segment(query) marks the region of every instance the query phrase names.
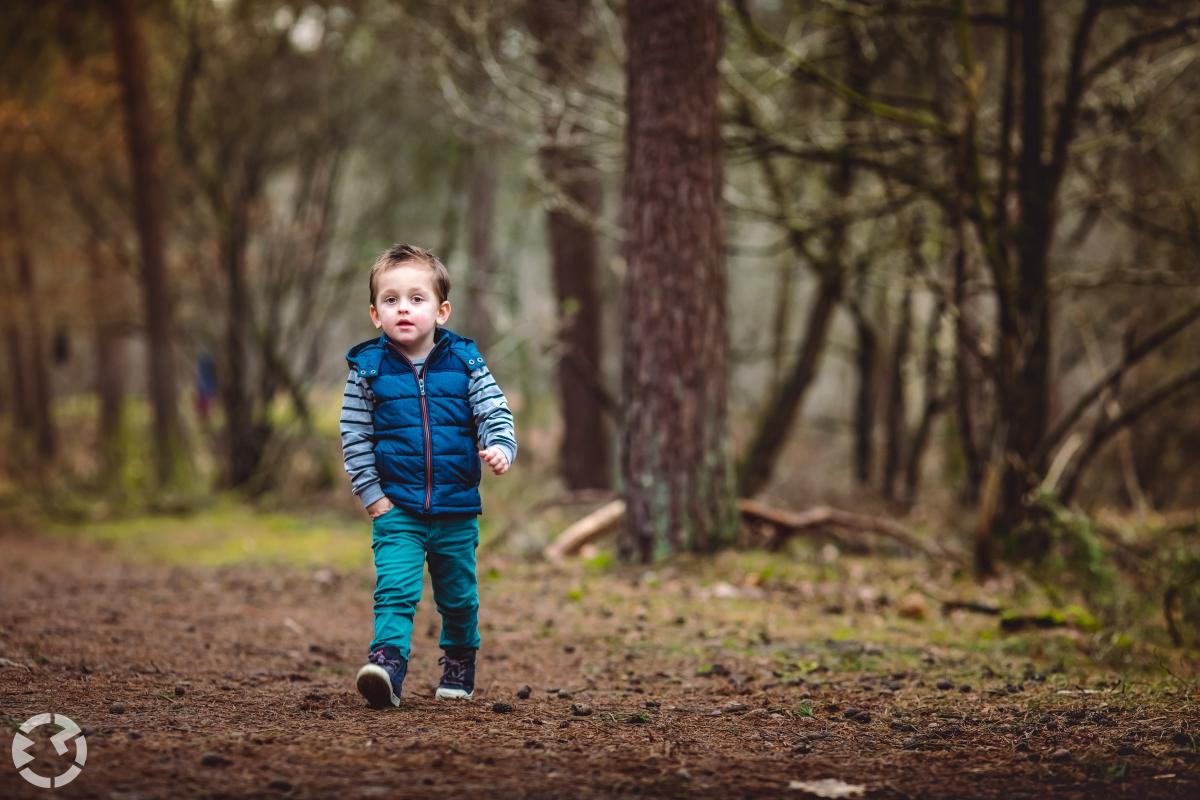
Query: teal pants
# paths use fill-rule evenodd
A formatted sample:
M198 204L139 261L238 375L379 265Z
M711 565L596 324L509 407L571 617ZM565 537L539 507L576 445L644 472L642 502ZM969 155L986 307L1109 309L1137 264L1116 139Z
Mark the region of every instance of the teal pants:
M442 620L440 647L479 647L476 551L479 541L478 519L474 514L424 518L396 507L372 521L372 533L376 578L374 597L374 638L369 649L390 645L397 647L405 659L409 658L415 612L422 595L424 567L428 563L436 606Z

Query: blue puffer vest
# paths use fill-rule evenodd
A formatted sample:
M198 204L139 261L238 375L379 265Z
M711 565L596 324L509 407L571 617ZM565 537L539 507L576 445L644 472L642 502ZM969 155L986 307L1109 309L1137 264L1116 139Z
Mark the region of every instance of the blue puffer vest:
M441 327L435 333L435 345L419 369L383 336L352 347L347 354L347 361L368 383L375 396L374 427L374 452L383 492L397 506L420 515L479 514L482 510L478 487L482 473L476 442L476 431L468 394L470 371L485 363L473 341Z

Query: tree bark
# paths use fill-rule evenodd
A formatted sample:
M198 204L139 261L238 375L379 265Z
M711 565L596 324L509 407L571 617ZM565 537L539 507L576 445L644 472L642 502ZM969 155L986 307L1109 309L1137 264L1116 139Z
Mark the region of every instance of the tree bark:
M736 527L727 417L729 350L720 204L722 175L718 101L720 41L717 1L648 0L629 4L627 26L627 151L624 197L628 265L624 295L628 323L623 340L623 392L625 429L621 456L627 514L618 552L623 558L648 562L658 554L682 550L707 551L733 539Z
M889 375L884 414L886 441L881 487L883 497L888 500L895 499L896 481L900 471L907 433L907 407L904 382L904 365L907 360L911 342L912 308L912 291L910 283L906 281L889 367Z
M95 342L95 391L99 401L98 439L105 470L110 478L117 474L121 458L121 422L125 390L124 377L126 372L123 346L120 340L120 312L123 304L112 302L96 304L93 321ZM89 250L93 264L94 293L96 297L113 298L118 297L113 265L102 252L100 242L93 236L89 238Z
M1017 166L1018 220L1013 228L1016 262L1014 270L1001 263L995 273L999 324L997 391L1003 457L997 511L993 519L994 538L1012 541L1026 516L1026 495L1041 479L1046 464L1042 446L1048 428L1053 299L1049 287L1049 252L1057 219L1057 201L1083 92L1082 64L1090 33L1100 12L1099 0L1089 0L1078 19L1072 43L1065 93L1052 139L1050 161L1042 156L1048 127L1045 118L1045 79L1043 67L1045 25L1040 0L1023 0L1020 23L1021 59L1020 151ZM1018 540L1015 549L1028 557L1040 557ZM1042 537L1029 540L1035 550Z
M934 423L944 404L944 395L940 382L938 338L945 306L944 297L939 298L930 314L926 330L924 362L924 405L921 419L912 438L908 453L905 470L905 504L909 509L915 504L921 477L921 465Z
M469 315L471 336L482 351L487 351L495 340L496 320L494 305L495 282L498 260L495 243L497 173L494 147L483 143L476 143L470 148L467 181L467 228L470 269L466 300L467 311Z
M42 315L43 305L38 296L32 259L25 230L16 175L10 171L7 175L8 211L8 228L12 238L17 274L17 288L23 310L21 316L24 335L20 340L24 345L21 355L24 363L23 373L27 380L24 405L31 425L35 443L34 462L41 465L51 462L56 454L57 438L53 420L51 391L48 368L49 354L45 344Z
M154 415L155 471L160 485L169 481L177 452L177 392L172 369L172 307L165 261L162 218L163 200L149 100L145 79L147 68L141 37L134 14L132 0L109 0L114 37L114 49L122 92L135 203L135 214L142 258L142 283L149 357L148 381Z
M225 416L225 443L227 458L225 481L231 487L245 486L252 481L262 457L265 438L255 421L253 394L248 386L249 374L250 341L248 332L251 311L249 294L245 282L245 256L249 235L249 217L251 204L258 195L259 181L257 159L251 156L247 160L240 190L232 202L224 228L221 233L220 256L226 284L226 311L224 373L220 377L219 385ZM266 403L272 393L264 393Z
M856 357L857 384L855 395L854 422L854 461L855 477L860 487L870 485L873 466L876 382L878 339L875 329L866 318L863 308L867 300L865 276L860 276L855 303Z
M599 251L596 230L577 214L598 220L602 211L602 189L594 161L582 146L573 141L580 131L561 113L547 113L542 126L549 142L539 153L543 174L573 209L554 207L548 211L546 222L558 322L559 358L557 368L558 390L564 425L559 468L568 490L606 489L611 486L609 439L605 424L603 398L596 390L602 358L601 325L602 302L597 289ZM595 45L590 2L586 0L535 0L530 4L529 27L540 42L537 60L544 81L558 85L565 96L592 64Z

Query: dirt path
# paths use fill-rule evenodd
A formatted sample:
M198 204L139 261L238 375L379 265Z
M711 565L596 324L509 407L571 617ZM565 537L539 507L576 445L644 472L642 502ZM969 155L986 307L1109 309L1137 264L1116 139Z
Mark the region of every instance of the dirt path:
M0 534L0 714L7 724L0 760L0 797L50 797L19 778L7 755L17 725L46 710L68 715L84 728L89 752L83 773L55 795L124 798L180 796L381 797L806 797L792 782L831 778L865 786L865 797L1200 797L1197 706L1183 701L1147 705L1129 691L1065 688L1036 674L1021 680L999 672L968 690L935 684L942 656L925 655L924 667L908 672L811 668L806 678L780 672L780 648L815 654L871 656L870 648L851 641L811 645L763 640L761 647L720 645L708 632L731 624L711 599L673 597L669 588L618 577L592 578L585 597L570 594L571 579L546 567L507 566L483 582L484 636L478 700L472 704L436 703L429 698L437 676L431 602L423 603L403 708L381 713L366 709L351 686L370 624L370 573L344 575L248 566L214 571L131 564L95 547ZM804 616L802 601L768 596L759 610L780 631ZM35 750L37 771L51 774L57 757L44 735ZM712 660L698 660L686 642L704 642ZM589 705L590 715L572 714L572 704ZM515 696L528 683L530 699Z

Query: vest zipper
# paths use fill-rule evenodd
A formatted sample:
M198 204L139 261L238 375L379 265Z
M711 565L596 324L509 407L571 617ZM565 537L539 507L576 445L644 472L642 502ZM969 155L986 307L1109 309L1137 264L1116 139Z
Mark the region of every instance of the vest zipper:
M425 439L426 483L425 511L429 512L431 507L432 473L431 433L430 429L424 379L424 374L428 361L428 355L426 361L422 366L418 379Z
M425 445L426 489L424 508L425 512L429 512L431 508L432 486L432 465L431 434L425 388L424 374L429 363L441 343L438 342L425 358L420 371L413 365L411 360L396 346L392 345L393 349L408 365L413 372L418 381Z

